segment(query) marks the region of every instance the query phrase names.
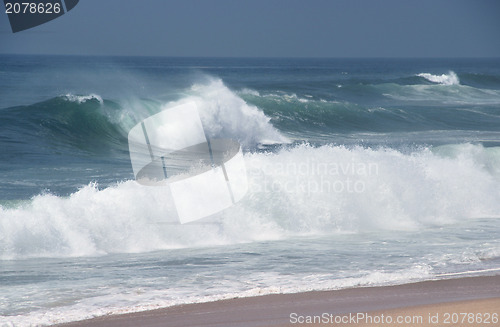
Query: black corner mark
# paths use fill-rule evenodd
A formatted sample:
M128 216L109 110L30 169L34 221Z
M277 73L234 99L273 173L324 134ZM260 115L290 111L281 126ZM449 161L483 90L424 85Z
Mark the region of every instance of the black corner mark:
M5 11L8 16L12 31L14 33L38 26L61 16L72 9L78 4L79 0L4 0Z
M69 11L72 9L78 4L79 0L64 0L66 6L66 10Z

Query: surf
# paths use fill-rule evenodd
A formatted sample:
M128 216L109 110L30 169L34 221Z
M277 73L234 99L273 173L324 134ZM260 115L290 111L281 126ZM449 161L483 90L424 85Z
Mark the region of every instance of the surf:
M413 231L438 226L444 226L468 219L500 216L500 192L497 186L500 179L500 148L485 148L479 145L465 144L428 148L407 152L386 148L377 149L328 145L317 147L305 144L282 147L276 152L246 152L244 158L249 180L249 193L236 205L218 214L210 221L199 224L176 225L174 208L166 189L142 186L131 179L103 189L93 182L67 197L50 194L41 194L12 207L0 206L0 258L5 259L40 257L63 257L96 256L112 253L135 253L169 249L224 245L269 240L287 239L308 235L335 235L339 233L363 233L368 231L389 230ZM364 187L347 191L349 181Z

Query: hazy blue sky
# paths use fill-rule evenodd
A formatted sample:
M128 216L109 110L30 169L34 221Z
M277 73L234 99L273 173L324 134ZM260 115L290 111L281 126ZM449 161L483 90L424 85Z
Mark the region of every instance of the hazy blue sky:
M46 24L15 34L11 32L6 13L0 13L0 53L171 56L239 56L342 57L500 57L500 0L494 0L318 0L136 0L80 0L79 4L70 12Z

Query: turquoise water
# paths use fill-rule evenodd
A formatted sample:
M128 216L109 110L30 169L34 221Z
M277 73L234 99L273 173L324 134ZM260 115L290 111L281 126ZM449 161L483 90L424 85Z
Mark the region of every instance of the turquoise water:
M404 283L419 280L498 273L500 265L500 60L243 59L1 56L0 71L0 324L23 326L78 320L90 317L240 296ZM237 139L242 144L250 192L236 205L202 222L177 225L163 189L136 184L128 155L127 132L141 120L169 106L187 100L196 102L207 136Z

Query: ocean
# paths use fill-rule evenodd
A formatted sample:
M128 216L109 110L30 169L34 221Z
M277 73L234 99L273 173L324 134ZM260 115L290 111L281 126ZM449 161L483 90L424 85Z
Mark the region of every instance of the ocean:
M410 283L418 281L500 273L500 59L317 59L98 57L0 55L0 326L39 326L176 305L258 295ZM147 117L187 100L196 103L207 137L236 139L242 147L248 182L248 193L234 205L206 219L186 224L177 223L164 188L141 185L135 181L126 138L130 129Z

